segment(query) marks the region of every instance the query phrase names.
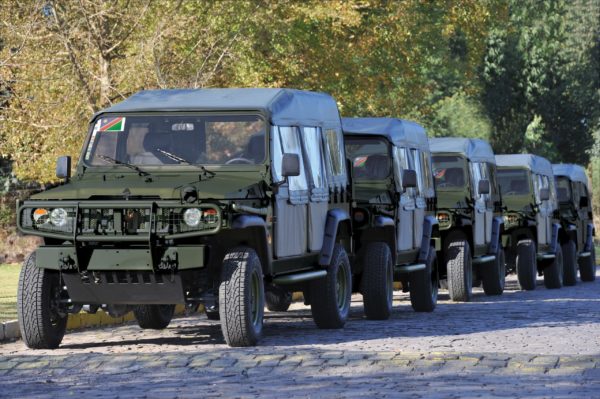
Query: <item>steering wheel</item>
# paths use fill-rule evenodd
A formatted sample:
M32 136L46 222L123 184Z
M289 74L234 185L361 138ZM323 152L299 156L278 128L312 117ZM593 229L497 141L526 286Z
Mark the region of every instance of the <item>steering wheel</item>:
M225 163L226 165L233 164L254 164L254 162L246 158L241 157L237 157L229 160L226 162Z

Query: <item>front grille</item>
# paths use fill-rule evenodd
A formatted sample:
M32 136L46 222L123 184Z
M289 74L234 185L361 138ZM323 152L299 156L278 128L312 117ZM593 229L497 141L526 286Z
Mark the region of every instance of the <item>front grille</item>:
M140 208L112 209L102 209L86 208L80 210L81 214L81 234L88 234L104 235L109 234L148 234L150 230L151 214L150 209Z

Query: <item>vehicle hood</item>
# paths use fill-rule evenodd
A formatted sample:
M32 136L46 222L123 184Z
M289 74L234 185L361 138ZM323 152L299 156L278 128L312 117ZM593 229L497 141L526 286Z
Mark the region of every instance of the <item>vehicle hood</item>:
M458 190L454 191L446 190L437 190L437 205L438 209L463 209L469 207L467 201L469 197L468 191L464 190Z
M142 176L135 174L105 175L89 176L80 179L74 178L70 182L31 196L31 200L64 200L125 199L125 192L132 199L180 200L181 196L181 190L191 186L196 188L200 199L228 199L256 197L256 190L252 190L255 194L249 196L248 191L254 186L260 185L264 178L263 173L238 171L234 173L220 173L212 177L206 175L192 174L181 175L181 174Z

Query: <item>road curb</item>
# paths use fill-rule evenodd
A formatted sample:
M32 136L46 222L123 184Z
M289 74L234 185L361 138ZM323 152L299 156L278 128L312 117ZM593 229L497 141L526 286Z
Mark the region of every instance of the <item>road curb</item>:
M87 328L100 327L124 324L136 320L132 311L124 316L114 318L110 316L102 310L98 310L96 314L82 313L69 315L67 323L67 330L77 330ZM0 323L0 342L16 340L21 337L18 320L14 320ZM176 316L185 314L185 305L177 305L175 311ZM199 307L198 312L204 312L203 307Z

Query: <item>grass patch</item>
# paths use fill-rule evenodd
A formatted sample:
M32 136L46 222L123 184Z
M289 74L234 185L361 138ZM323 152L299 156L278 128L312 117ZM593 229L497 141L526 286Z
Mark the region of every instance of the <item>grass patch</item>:
M17 319L16 299L19 275L21 267L19 264L0 264L0 322Z

